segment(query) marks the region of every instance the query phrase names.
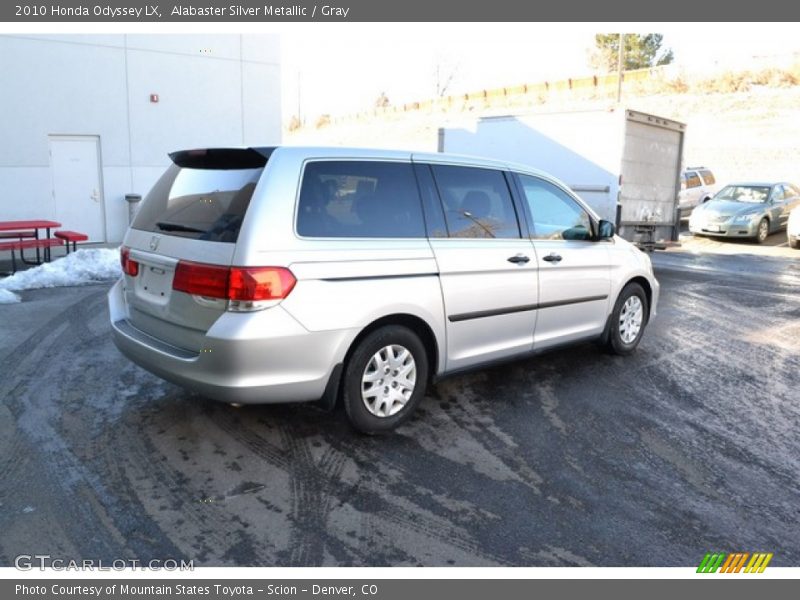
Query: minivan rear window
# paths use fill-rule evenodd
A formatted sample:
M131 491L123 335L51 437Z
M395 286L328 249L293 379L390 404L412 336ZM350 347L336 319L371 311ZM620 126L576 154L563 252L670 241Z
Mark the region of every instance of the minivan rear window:
M232 166L227 164L220 168L207 168L200 163L187 163L196 164L202 168L181 167L176 164L171 165L146 197L132 224L132 228L174 236L217 242L236 242L242 222L263 168L224 168Z
M426 236L425 224L416 180L411 163L379 161L333 160L307 162L303 175L298 206L297 233L302 236L311 237L363 238L410 238Z

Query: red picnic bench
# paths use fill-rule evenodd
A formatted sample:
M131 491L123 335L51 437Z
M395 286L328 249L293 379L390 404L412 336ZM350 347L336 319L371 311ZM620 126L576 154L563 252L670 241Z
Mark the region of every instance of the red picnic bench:
M2 250L20 250L20 257L24 263L29 264L25 259L23 250L27 248L35 248L36 252L36 262L38 265L41 261L40 254L40 249L44 249L44 259L49 261L50 257L50 247L55 244L49 243L39 244L39 230L42 229L46 230L45 240L50 238L50 230L61 226L61 223L48 220L40 220L0 221L0 233L4 233L4 238L17 238L16 242L3 242L6 247L0 248ZM24 239L32 236L35 243L31 246L18 246ZM16 268L14 251L12 251L12 265ZM8 244L15 244L13 248Z
M89 239L88 235L78 232L67 230L55 231L54 236L64 241L67 255L70 251L70 242L72 242L72 250L76 251L76 243L79 241L85 241Z
M14 239L33 238L37 237L35 229L28 231L0 231L0 240L7 239Z
M16 252L19 251L21 260L26 264L41 264L40 250L44 250L44 260L49 262L51 258L51 248L64 245L68 254L70 250L70 241L72 245L72 250L76 250L76 242L88 240L88 235L79 232L67 230L56 231L53 238L49 237L51 229L61 227L61 223L47 220L23 220L19 221L0 221L0 251L11 251L13 273L16 272ZM25 249L36 249L36 262L33 263L25 259L24 253ZM39 238L39 229L47 230L45 237Z
M53 238L47 238L45 239L28 239L0 242L0 251L10 251L12 258L12 272L16 272L16 259L15 252L19 249L21 259L25 262L23 250L28 249L37 249L37 255L40 248L45 250L45 256L49 259L49 248L56 246L61 246L63 242L61 239Z

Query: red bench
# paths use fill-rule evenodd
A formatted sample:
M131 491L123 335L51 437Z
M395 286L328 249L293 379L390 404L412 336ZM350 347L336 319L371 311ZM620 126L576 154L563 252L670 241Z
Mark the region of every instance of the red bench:
M52 247L59 246L63 243L62 240L54 238L48 238L44 239L18 240L13 241L0 242L0 251L10 251L12 256L12 271L16 272L16 261L15 252L19 249L21 258L24 260L23 250L28 249L37 249L42 248L46 250Z
M12 231L8 232L0 232L0 240L5 239L15 239L32 238L36 238L36 231Z
M54 236L64 241L67 254L69 253L70 249L69 243L72 242L72 248L74 252L76 249L76 242L81 241L88 241L88 235L78 232L67 230L59 230L54 233Z

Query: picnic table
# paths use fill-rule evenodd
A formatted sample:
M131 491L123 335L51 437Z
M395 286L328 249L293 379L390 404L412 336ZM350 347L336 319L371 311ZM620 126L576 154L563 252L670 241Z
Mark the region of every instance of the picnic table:
M50 237L51 229L61 227L61 223L49 220L38 220L0 221L0 239L17 239L13 241L0 241L0 251L9 249L12 253L12 262L16 271L15 257L14 252L19 249L22 260L26 262L23 253L24 249L36 249L36 263L41 263L40 248L44 253L44 259L49 262L51 258L51 246L63 244L62 240ZM39 230L46 230L46 235L42 239L39 234Z

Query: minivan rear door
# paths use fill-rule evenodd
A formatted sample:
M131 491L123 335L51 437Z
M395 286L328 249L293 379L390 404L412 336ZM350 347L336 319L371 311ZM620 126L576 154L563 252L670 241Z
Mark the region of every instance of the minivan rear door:
M209 292L209 296L174 290L175 276L180 264L190 276L201 277L215 274L215 267L230 268L242 221L268 158L268 153L251 149L208 149L172 153L173 162L148 194L125 237L122 247L131 266L126 270L124 290L130 324L141 331L173 346L195 352L201 351L205 333L227 308L227 300ZM224 275L224 268L216 271Z
M537 263L531 243L523 238L515 205L510 192L508 175L503 170L455 164L419 164L417 169L424 198L426 194L426 180L430 178L441 202L443 217L438 225L428 217L430 240L438 265L445 308L447 333L447 370L457 370L476 364L529 352L532 348L538 298Z

